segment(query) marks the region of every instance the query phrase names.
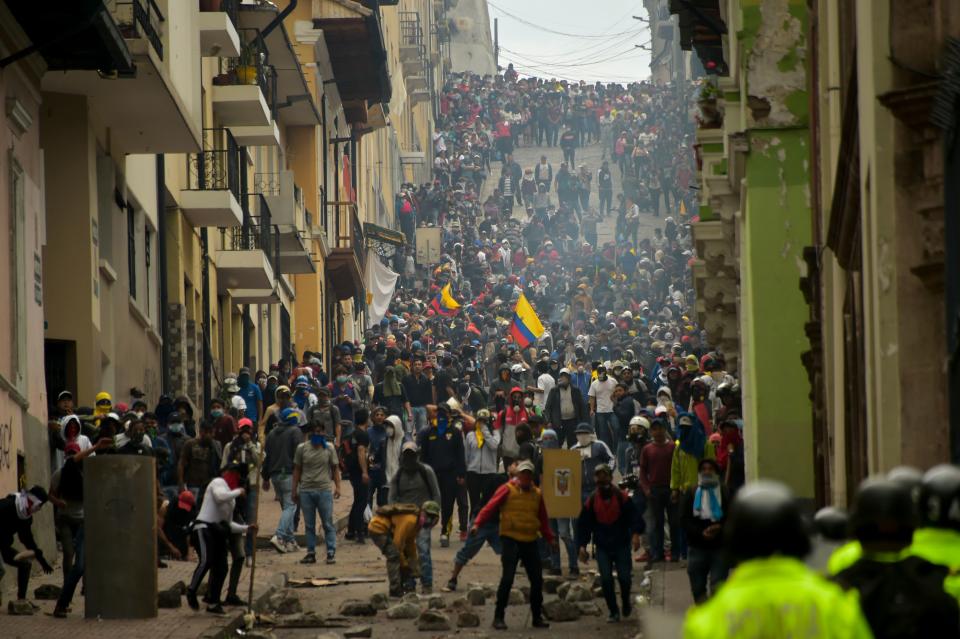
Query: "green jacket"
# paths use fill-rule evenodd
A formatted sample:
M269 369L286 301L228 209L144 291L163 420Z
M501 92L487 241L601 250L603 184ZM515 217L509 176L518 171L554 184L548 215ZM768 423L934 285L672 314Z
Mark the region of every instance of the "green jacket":
M715 459L715 450L713 445L709 440L705 442L704 453L700 458L691 455L680 448L679 441L675 442L671 470L671 479L670 486L671 490L677 490L683 492L698 485L698 466L701 459L706 458Z
M789 637L802 637L806 639L872 639L872 634L860 610L856 591L847 592L813 572L797 559L779 556L743 562L735 569L714 597L703 604L688 611L684 626L683 639L785 639Z
M859 541L853 540L845 543L835 550L830 557L827 564L827 574L833 576L851 566L861 559L863 555L862 547Z

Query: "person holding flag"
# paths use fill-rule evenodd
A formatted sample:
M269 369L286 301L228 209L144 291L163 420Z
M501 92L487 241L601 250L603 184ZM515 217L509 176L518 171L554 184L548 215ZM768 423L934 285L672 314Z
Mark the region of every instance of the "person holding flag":
M439 315L448 317L455 315L461 306L454 298L451 292L451 284L447 283L441 290L431 303L431 308Z
M514 316L509 331L515 342L520 349L526 348L542 336L545 330L534 309L527 299L525 294L521 293L514 310Z

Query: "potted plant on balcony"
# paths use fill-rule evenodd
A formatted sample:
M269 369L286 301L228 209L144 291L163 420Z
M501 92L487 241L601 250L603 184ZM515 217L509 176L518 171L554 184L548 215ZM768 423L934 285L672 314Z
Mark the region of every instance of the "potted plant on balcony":
M260 51L252 42L244 45L241 51L238 63L235 69L236 79L238 84L256 84L260 70L259 63Z
M715 83L705 77L700 83L697 101L699 112L698 119L701 128L717 128L722 125L723 117L722 111L718 104L719 90Z

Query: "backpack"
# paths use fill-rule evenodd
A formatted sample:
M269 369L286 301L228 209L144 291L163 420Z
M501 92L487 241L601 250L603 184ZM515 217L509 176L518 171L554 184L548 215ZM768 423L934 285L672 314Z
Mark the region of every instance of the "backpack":
M401 504L389 504L376 507L378 508L373 512L378 516L388 517L399 514L418 514L420 510L420 507L414 504Z

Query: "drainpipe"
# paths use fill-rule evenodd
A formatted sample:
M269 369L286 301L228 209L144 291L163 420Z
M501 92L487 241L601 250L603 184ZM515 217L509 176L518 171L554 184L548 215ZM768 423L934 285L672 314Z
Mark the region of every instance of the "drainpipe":
M212 373L212 363L210 325L210 304L208 231L207 227L200 227L201 258L201 277L202 283L201 287L202 331L202 387L200 396L202 403L201 410L205 412L211 400L210 394Z
M165 159L163 154L156 154L156 177L158 228L157 238L159 258L159 329L162 342L161 353L161 393L170 393L172 386L170 370L170 347L168 337L168 324L167 320L168 306L167 278L166 225L165 180Z
M298 3L298 0L289 0L289 4L281 11L278 14L260 33L260 37L264 39L278 26L282 23L285 18L295 9Z

